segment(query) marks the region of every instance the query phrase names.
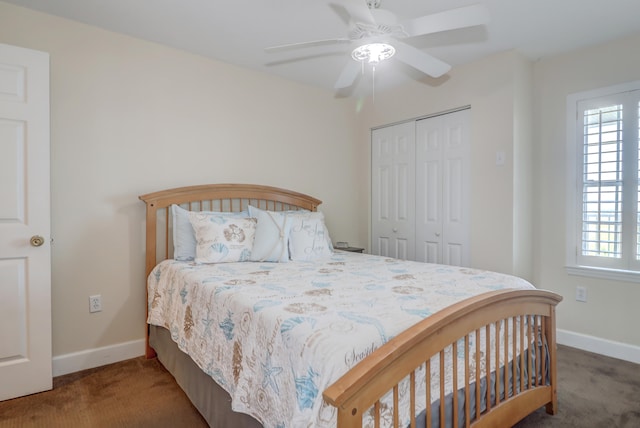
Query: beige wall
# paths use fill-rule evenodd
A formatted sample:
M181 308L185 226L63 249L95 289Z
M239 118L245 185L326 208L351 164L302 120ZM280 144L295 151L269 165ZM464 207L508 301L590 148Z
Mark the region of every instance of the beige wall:
M640 347L640 318L638 307L640 300L640 284L567 275L565 270L566 220L566 196L567 178L565 174L567 162L566 128L567 124L566 111L567 95L640 79L639 35L573 53L541 60L534 66L535 98L535 129L534 136L536 143L534 170L536 180L535 217L535 281L539 286L557 291L565 297L558 310L558 325L560 329ZM578 285L587 287L588 303L575 302L575 290Z
M506 52L464 66L454 67L447 77L437 81L426 79L422 82L415 82L384 93L376 93L375 103L366 104L360 117L361 139L367 142L365 159L370 159L369 132L370 128L470 105L471 113L471 266L508 273L514 273L531 279L531 263L530 250L531 216L520 216L516 221L514 214L530 208L531 192L515 191L530 188L531 180L526 154L530 152L531 138L526 133L530 131L530 111L531 99L523 82L530 81L532 64L516 53ZM502 166L496 166L496 154L499 150L506 154L506 163ZM522 164L516 168L515 162Z
M351 227L367 216L365 204L359 204L363 175L357 171L361 149L354 141L356 119L352 100L336 99L333 92L319 90L157 45L0 2L0 42L51 53L51 162L52 228L53 356L140 339L144 334L145 292L143 248L143 204L136 196L169 187L219 182L260 183L293 189L320 198L333 239L366 244L366 230ZM88 313L88 295L102 294L104 311L94 314Z

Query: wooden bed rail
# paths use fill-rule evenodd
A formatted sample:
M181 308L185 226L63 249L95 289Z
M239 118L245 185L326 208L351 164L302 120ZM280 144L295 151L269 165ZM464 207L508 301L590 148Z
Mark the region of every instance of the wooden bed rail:
M547 413L555 414L557 407L557 380L555 350L556 345L555 307L563 299L558 294L542 290L502 290L483 294L452 305L427 318L395 337L358 364L324 391L323 395L326 402L336 407L338 411L338 428L349 428L362 427L362 415L373 407L374 414L379 418L380 400L387 392L394 391L394 426L398 426L397 401L398 385L403 379L410 378L412 412L415 412L415 370L425 363L428 371L431 356L443 355L445 347L452 346L456 355L458 341L464 338L466 367L465 384L465 426L512 426L523 416L546 404ZM517 375L513 364L513 380L508 380L505 374L500 380L500 371L496 371L495 398L491 395L494 391L487 387L487 408L480 414L480 406L476 405L476 415L469 415L469 390L475 387L478 399L480 392L480 382L475 382L475 386L469 386L469 334L486 329L488 338L490 325L499 331L498 323L503 323L513 327L513 331L520 329L520 349L526 349L523 337L539 346L538 352L542 352L545 345L550 349L547 368L545 358L532 358L532 346L520 354L518 364L529 365L529 372L537 373L534 368L543 373L542 380L527 381L523 374ZM484 362L489 368L492 362L490 352L482 357L476 352L475 368ZM505 334L496 341L506 339L504 347L505 356L509 348L516 355L516 339L511 346L506 337L508 328L504 328ZM440 422L444 420L444 387L441 382ZM507 391L514 389L513 397L506 395L501 402L500 387ZM458 417L454 410L451 426L458 426ZM494 358L498 358L500 347L497 343ZM415 414L411 414L411 427L415 426ZM454 362L454 385L458 384ZM533 339L536 330L542 339ZM431 420L428 416L426 427L430 426ZM456 406L457 394L452 394ZM430 390L427 386L427 403ZM490 348L488 339L486 348Z

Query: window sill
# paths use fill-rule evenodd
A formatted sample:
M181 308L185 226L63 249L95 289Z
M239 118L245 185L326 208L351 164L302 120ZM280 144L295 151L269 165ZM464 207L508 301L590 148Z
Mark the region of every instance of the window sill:
M640 271L634 271L604 268L581 266L566 266L566 270L569 275L573 275L596 278L629 282L640 282Z

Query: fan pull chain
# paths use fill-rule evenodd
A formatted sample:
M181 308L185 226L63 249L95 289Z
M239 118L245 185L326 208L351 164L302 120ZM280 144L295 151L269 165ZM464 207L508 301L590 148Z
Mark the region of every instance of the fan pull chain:
M372 68L372 102L375 103L375 65L373 65Z

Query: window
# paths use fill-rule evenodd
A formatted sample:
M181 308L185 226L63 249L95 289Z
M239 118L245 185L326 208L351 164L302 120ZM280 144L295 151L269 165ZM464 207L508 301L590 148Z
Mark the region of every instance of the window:
M569 242L567 254L570 273L583 274L587 271L599 270L601 275L610 276L615 273L631 275L635 281L640 279L640 203L639 143L640 81L629 84L568 96L568 129L570 152L575 153L574 164L569 168L570 196L571 205L568 218Z

